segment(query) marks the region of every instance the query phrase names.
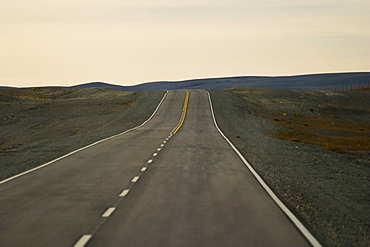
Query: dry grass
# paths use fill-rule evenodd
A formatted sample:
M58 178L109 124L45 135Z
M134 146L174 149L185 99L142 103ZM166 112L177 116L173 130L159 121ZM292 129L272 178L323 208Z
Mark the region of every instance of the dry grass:
M370 91L370 88L367 88L363 87L358 89L352 90L349 91Z
M116 108L109 110L109 113L112 113L124 110L126 108L120 107L122 108Z
M122 104L126 106L130 106L134 104L136 101L136 99L131 99L133 100L129 100L122 103Z
M38 100L47 99L49 98L35 96L29 95L17 95L19 96L14 96L14 98L23 99Z
M0 92L1 93L8 96L18 99L39 100L53 99L64 95L67 94L67 91L60 88L25 88L21 89L1 89Z
M370 124L350 122L336 119L313 116L301 116L296 114L292 117L286 118L282 117L271 119L270 120L274 121L281 129L275 133L273 135L279 138L297 142L322 146L326 149L342 153L348 150L355 150L366 151L370 150Z
M109 113L112 113L124 110L128 107L132 106L136 101L138 99L130 99L132 100L127 100L120 103L120 105L126 106L124 107L120 107L114 108L110 110L109 109ZM111 102L111 104L113 104L116 102Z
M246 102L248 106L247 110L249 114L256 114L275 123L279 127L277 131L270 135L291 141L321 146L326 149L340 153L350 153L359 156L363 155L363 151L370 151L370 114L368 88L363 88L358 90L343 92L320 91L278 90L266 89L240 88L234 88L232 92L236 92L238 96Z

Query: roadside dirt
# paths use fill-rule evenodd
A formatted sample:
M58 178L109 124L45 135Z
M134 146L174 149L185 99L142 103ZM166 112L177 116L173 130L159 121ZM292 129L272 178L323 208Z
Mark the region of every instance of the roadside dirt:
M317 236L320 241L328 246L370 246L370 187L369 134L370 91L346 92L280 90L249 88L236 88L231 90L215 91L210 92L219 126L267 183L291 209ZM151 115L164 93L163 91L132 93L100 88L77 89L43 88L33 89L0 89L0 180L37 166L101 139L117 134L142 123Z
M46 88L33 88L31 89L0 89L0 180L1 180L40 165L84 146L139 125L149 118L165 92L149 92L134 93L102 88L74 89Z
M220 127L267 183L291 209L315 234L324 245L331 246L370 246L370 195L369 191L370 185L369 179L370 171L369 150L370 138L370 91L348 92L281 90L249 88L235 88L227 91L211 91L216 117Z

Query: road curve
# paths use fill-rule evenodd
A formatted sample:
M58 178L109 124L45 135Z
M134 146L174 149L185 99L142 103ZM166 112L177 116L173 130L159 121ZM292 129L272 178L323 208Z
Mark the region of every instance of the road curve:
M0 246L198 246L311 246L307 240L261 186L239 157L215 127L206 91L191 91L187 107L186 120L180 123L186 93L182 91L170 91L154 117L142 127L100 143L57 161L48 166L0 185ZM179 123L183 124L174 135L169 135Z

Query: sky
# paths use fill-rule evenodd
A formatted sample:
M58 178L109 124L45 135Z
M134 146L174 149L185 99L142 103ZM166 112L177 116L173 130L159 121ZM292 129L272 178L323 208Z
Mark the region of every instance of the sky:
M66 86L98 81L121 85L131 85L155 81L170 81L199 78L257 75L264 76L291 75L336 72L351 72L370 71L370 0L185 0L9 0L0 0L0 85L20 87L39 86Z

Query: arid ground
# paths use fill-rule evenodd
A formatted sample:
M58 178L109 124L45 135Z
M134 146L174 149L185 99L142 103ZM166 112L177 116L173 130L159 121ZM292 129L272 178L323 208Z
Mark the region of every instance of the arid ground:
M369 190L370 158L370 91L308 91L244 88L235 88L230 90L210 91L215 113L220 127L262 177L279 196L314 233L323 244L330 246L370 246L370 195ZM0 180L37 166L101 139L117 134L142 123L150 116L165 92L160 91L133 93L101 88L75 89L44 88L32 89L0 89Z
M142 124L154 111L165 92L148 92L134 93L102 88L73 89L47 88L35 88L31 89L0 89L0 152L1 162L0 179L3 179L47 162L84 146Z
M316 234L323 243L329 246L370 246L370 195L369 191L370 159L370 91L308 91L241 88L235 88L227 91L211 91L217 120L221 128L263 178L273 189L290 207Z

